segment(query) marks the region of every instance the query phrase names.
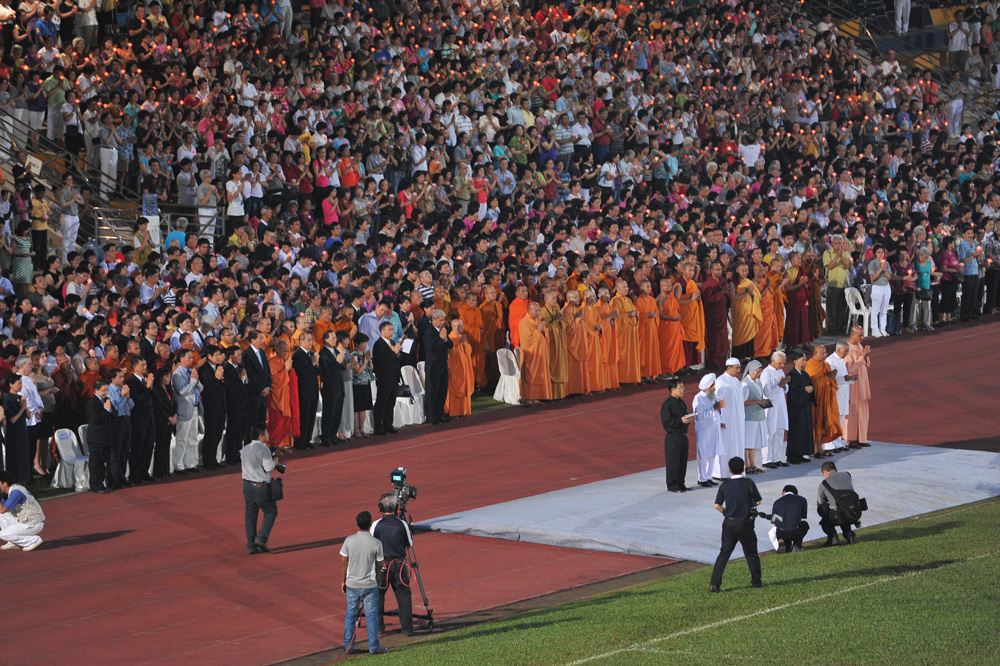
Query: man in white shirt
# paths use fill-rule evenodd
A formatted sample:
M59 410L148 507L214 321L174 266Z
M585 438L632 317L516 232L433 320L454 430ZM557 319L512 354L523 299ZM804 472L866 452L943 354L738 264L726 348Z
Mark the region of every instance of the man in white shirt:
M964 21L964 13L961 9L955 11L954 19L948 26L947 32L949 41L948 48L949 65L954 69L964 72L965 62L969 55L972 32L968 22Z

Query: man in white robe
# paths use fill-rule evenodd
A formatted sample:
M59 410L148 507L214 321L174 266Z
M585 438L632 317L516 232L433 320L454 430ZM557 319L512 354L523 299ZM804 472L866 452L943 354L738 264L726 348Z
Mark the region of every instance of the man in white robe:
M764 467L771 469L789 465L785 461L787 443L785 439L788 426L788 414L786 400L788 378L783 369L786 359L785 353L776 350L771 357L771 362L764 370L760 379L765 398L771 401L773 407L766 410L766 420L768 439L763 448L762 457Z
M722 480L728 472L728 461L734 457L744 458L745 454L745 411L744 402L749 391L743 384L739 377L741 365L737 358L729 358L726 362L726 372L716 379L716 394L726 404L722 409L722 421L725 425L722 437L722 448L713 465L713 478Z
M724 405L718 398L715 392L716 374L710 373L703 377L699 383L700 392L694 398L692 406L695 417L698 476L698 484L706 488L717 485L712 481L712 467L722 449L722 422L721 411Z
M845 359L850 349L848 343L842 341L837 343L835 353L826 359L832 369L837 372L836 378L837 384L837 400L841 429L844 433L845 420L849 412L850 400L850 384L854 382L854 377L848 373ZM846 451L847 443L842 436L829 443L823 445L824 450Z

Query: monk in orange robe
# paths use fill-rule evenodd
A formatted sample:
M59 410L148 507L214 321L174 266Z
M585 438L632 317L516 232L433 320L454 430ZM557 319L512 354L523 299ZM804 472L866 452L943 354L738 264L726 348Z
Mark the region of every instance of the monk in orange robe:
M760 304L761 297L756 285L749 278L749 267L745 262L741 261L736 267L737 285L729 284L732 320L732 356L742 360L748 360L754 357L754 341L762 323L762 316Z
M504 322L504 313L502 305L497 299L497 290L489 284L483 291L484 301L479 307L483 328L482 336L485 359L485 375L487 384L495 384L500 378L496 352L506 346L506 328Z
M588 333L588 326L584 319L584 312L580 305L581 298L579 292L574 289L566 293L567 302L563 309L568 356L568 377L566 387L567 395L577 394L584 395L590 392L591 378L588 365L591 359L591 354L589 348L591 337Z
M544 323L540 318L541 305L530 301L525 316L520 319L518 326L521 354L521 397L523 402L531 404L541 400L552 400L552 388L550 376L549 346L548 333Z
M769 265L769 272L767 277L770 282L774 300L774 306L776 322L778 327L778 339L779 343L783 340L784 336L785 315L787 299L787 294L784 288L787 283L787 279L784 274L784 261L779 257L774 257Z
M598 293L599 297L598 311L603 321L602 342L604 369L606 380L605 389L616 389L620 388L618 364L619 352L617 330L618 323L616 320L619 313L610 304L611 297L609 287L601 286Z
M635 384L640 383L642 378L640 362L639 337L639 312L628 295L628 284L623 280L617 280L615 288L616 293L610 302L610 307L618 313L616 318L618 349L618 362L619 382L629 384Z
M470 351L476 388L483 388L486 384L485 364L486 360L483 342L484 325L478 303L478 296L470 291L465 297L464 301L458 305L459 317L463 324L464 334L470 347Z
M807 362L805 370L810 377L814 388L815 402L813 406L813 421L815 457L831 454L824 454L822 445L840 437L842 433L840 422L837 394L836 372L825 360L827 354L825 348L821 345L813 345L813 357Z
M106 356L100 362L100 372L106 380L109 378L111 371L121 369L122 366L120 360L118 347L115 345L107 345L105 352Z
M607 322L603 318L593 289L587 288L583 294L585 301L583 312L584 329L588 338L588 359L587 363L588 375L588 384L590 391L602 392L608 388L608 379L606 370L607 362L607 353L602 344L602 334Z
M769 358L778 345L779 340L777 319L775 309L775 295L768 277L768 266L762 263L756 263L754 267L754 281L760 293L760 305L762 321L754 340L754 358Z
M701 294L693 278L695 269L693 264L688 263L683 265L683 282L686 286L678 299L680 308L681 322L683 333L682 337L685 356L685 362L687 366L698 365L701 361L700 352L706 348L704 307L700 298Z
M635 301L635 307L639 312L638 325L640 369L640 375L643 381L651 381L662 373L661 366L658 331L659 325L659 307L652 293L652 288L650 280L641 280L640 285L640 292Z
M442 310L445 314L448 321L457 318L457 310L447 290L441 284L434 284L433 308Z
M566 383L568 379L568 359L566 325L562 312L558 305L558 296L555 291L549 290L543 296L544 304L540 311L540 318L545 324L549 342L550 381L552 382L552 400L564 399L567 394Z
M522 283L517 286L515 293L515 299L511 302L508 314L508 318L511 344L511 348L517 348L521 346L520 337L520 329L519 324L521 320L526 314L529 308L528 291L527 285Z
M681 322L680 308L678 297L682 292L681 284L672 282L669 278L663 278L660 283L658 335L661 367L662 372L673 376L685 367L685 357L683 343L683 328Z
M348 302L341 310L340 315L333 323L332 329L336 332L343 331L348 334L348 347L353 350L354 346L353 342L353 338L357 331L357 327L353 320L353 308Z
M471 415L471 397L475 387L475 382L471 344L466 336L463 321L460 319L452 321L450 336L454 346L449 350L448 363L448 394L446 398L445 411L451 417L459 417ZM476 298L473 293L472 298Z
M293 379L292 360L287 342L280 340L274 344L274 354L268 358L272 377L272 382L268 406L268 424L269 444L278 448L292 447L293 439L297 434L293 429L292 392Z
M321 308L319 318L312 327L311 331L314 338L321 346L323 337L327 331L335 330L333 318L334 312L332 308L325 306Z

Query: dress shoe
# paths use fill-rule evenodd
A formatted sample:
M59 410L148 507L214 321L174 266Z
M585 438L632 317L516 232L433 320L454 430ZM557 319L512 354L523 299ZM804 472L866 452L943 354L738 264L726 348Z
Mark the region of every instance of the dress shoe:
M265 542L257 541L255 543L256 548L263 553L271 553L270 549Z
M263 552L257 545L253 545L255 546L247 550L247 554L249 555L253 555L260 554Z
M763 466L765 468L775 470L773 469L778 469L779 465L776 463L771 462L773 463L764 463Z
M754 589L758 589L762 588L762 582L759 581L751 584Z
M796 544L792 546L793 553L794 552L800 552L804 551L804 548L800 545Z
M189 473L190 472L186 469L179 469L174 472L174 474L181 475L188 475Z
M858 442L859 446L862 447L866 448L871 446L870 443L864 442Z
M668 488L668 492L679 493L684 492L684 490L680 488Z
M386 432L390 434L396 434L400 431L399 430L393 427L388 427L387 429L386 427Z
M720 593L723 591L722 588L716 585L710 585L708 590L712 593Z
M321 441L319 445L325 448L328 448L332 446L332 442L328 441Z
M683 485L681 487L681 491L683 492L687 492L692 490L691 488Z
M151 482L155 481L157 477L153 477L155 476L145 473L141 477L144 482Z
M379 436L386 436L389 434L385 431L379 430L377 430L373 432L374 435Z
M101 494L109 494L113 492L113 488L108 487L104 487L93 491L94 493Z
M856 545L857 541L857 539L854 533L853 532L846 536L846 540L848 545Z
M129 478L129 483L134 486L137 485L141 485L144 481L140 478L131 478L130 480Z
M199 472L203 471L196 466L195 467L189 468L186 471L189 473L201 473Z
M439 420L443 423L448 423L452 421L452 418L449 416L444 416Z
M789 465L789 463L784 461L778 461L780 462L776 463L782 467L788 467Z
M790 458L788 459L788 463L793 464L801 464L802 460L801 459L796 457L797 458Z
M710 481L700 481L699 480L698 485L704 487L712 487L716 484Z
M124 488L128 488L132 487L133 484L129 481L128 480L124 480L115 487L120 489Z
M227 467L228 463L221 461L217 463L216 464L216 469L223 469Z
M806 463L810 462L811 458L808 456L801 456L800 458L800 462L805 463Z
M832 537L828 538L826 542L823 545L823 547L839 546L840 544L839 536L835 535Z
M408 637L412 637L413 635L413 631L411 630L402 630L401 632L403 636Z
M440 420L435 418L436 419L430 419L429 422L432 425L437 425L441 423L441 421Z

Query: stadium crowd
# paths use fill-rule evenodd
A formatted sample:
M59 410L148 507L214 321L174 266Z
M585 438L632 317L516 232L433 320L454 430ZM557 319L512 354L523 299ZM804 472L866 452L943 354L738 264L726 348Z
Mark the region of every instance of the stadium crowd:
M24 1L15 8L0 0L4 56L0 76L0 153L15 153L1 201L0 304L7 463L18 479L51 470L48 442L54 428L104 423L88 436L108 439L100 456L91 448L92 486L123 485L166 474L216 467L218 446L231 464L254 423L267 419L272 445L310 447L318 394L324 401L323 444L365 434L364 411L375 410L374 432L388 433L385 347L403 365L427 360L427 415L434 423L469 413L471 394L498 381L497 350L520 349L522 399L529 403L648 382L698 367L721 368L727 359L766 358L847 329L847 288L856 288L871 302L873 336L980 318L995 311L1000 265L996 116L963 126L961 104L974 79L975 52L943 87L923 71L903 71L892 52L865 63L828 19L810 27L793 6L780 3L531 3L467 2L339 5L310 0L307 13L285 1L133 4L123 27L115 27L113 3L100 0ZM26 164L41 131L101 176L99 193L66 178L50 197ZM143 210L128 241L103 245L77 233L93 226L94 202L128 195L139 191ZM161 240L159 206L181 206ZM50 225L62 233L62 248L48 248ZM990 58L996 41L976 40Z

